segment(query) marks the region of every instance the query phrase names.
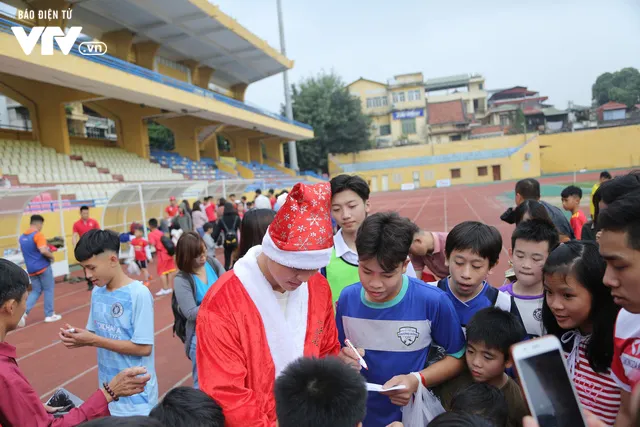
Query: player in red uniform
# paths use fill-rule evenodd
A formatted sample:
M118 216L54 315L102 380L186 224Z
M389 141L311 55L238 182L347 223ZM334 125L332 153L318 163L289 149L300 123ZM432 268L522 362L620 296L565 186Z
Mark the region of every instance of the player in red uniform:
M148 287L149 285L150 275L148 271L147 264L147 247L149 244L143 236L144 230L142 226L137 226L134 231L135 238L131 240L130 244L134 247L134 255L135 261L138 266L143 274L144 278L144 284Z
M88 206L80 206L80 214L81 218L73 224L73 229L72 242L74 248L81 237L87 232L93 229L100 229L100 226L98 222L90 217L89 208ZM90 292L93 288L93 283L89 280L87 280L88 289Z
M580 209L580 203L582 196L582 188L572 185L564 189L561 194L562 202L564 210L571 212L572 215L570 221L571 227L577 240L581 240L582 228L587 221L585 214Z

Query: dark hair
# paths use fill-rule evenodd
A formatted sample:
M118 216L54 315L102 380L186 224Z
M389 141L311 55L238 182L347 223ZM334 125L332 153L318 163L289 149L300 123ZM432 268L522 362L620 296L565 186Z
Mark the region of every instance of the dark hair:
M625 175L619 176L611 180L603 182L599 187L598 191L599 191L602 202L607 205L611 204L615 200L627 193L640 189L640 171L633 171Z
M280 427L352 427L363 421L366 413L367 392L364 377L338 359L329 357L320 359L310 358L301 358L289 364L275 382L275 394L277 419Z
M197 232L191 231L183 233L177 242L175 256L177 268L181 271L188 274L194 274L193 264L194 266L194 260L202 255L202 253L206 251L206 246L204 241Z
M255 194L257 195L261 195L262 194L262 190L258 188L258 189L255 190Z
M108 416L83 423L79 426L84 427L167 427L159 421L157 419L145 416L132 416L124 417Z
M620 307L615 304L609 290L603 283L606 266L605 260L600 256L597 245L593 242L574 240L561 245L550 254L545 264L543 271L545 278L549 275L558 274L566 276L571 275L591 294L592 300L589 317L593 331L586 345L586 355L590 365L594 371L603 373L607 371L611 365L613 354L613 340L615 323ZM567 331L559 326L546 301L547 289L545 285L545 296L543 300L542 315L544 328L550 333L560 337Z
M612 175L607 171L602 171L600 174L600 179L604 178L607 179L612 179Z
M493 423L497 427L506 427L508 419L508 404L502 391L496 387L486 383L474 383L469 386L457 392L454 396L451 402L451 411L465 413L483 418Z
M223 207L227 203L225 198L220 198L218 201L218 207Z
M238 250L237 259L241 258L253 247L262 244L262 240L275 216L275 212L269 209L258 209L246 212L242 220L240 233L241 237Z
M458 224L450 231L446 239L445 250L448 259L454 250L470 250L481 257L489 260L490 268L497 264L502 248L502 237L496 228L480 222L472 221L466 221Z
M89 207L85 205L84 205L80 207L80 212L87 210L88 212L89 208Z
M40 215L36 214L35 214L30 217L30 224L41 223L45 222L44 221L44 217Z
M94 229L85 233L79 240L75 247L74 254L77 261L82 262L102 253L109 251L119 254L120 246L120 242L118 234L110 230L104 230Z
M627 245L635 250L640 250L640 189L636 190L623 195L614 201L599 213L598 222L600 229L618 232L623 232L627 234Z
M168 427L224 427L225 419L221 408L218 403L203 391L189 387L182 386L173 389L168 392L162 401L155 406L148 416L158 420Z
M592 203L594 207L594 213L592 218L593 226L596 230L597 232L599 229L598 222L598 218L600 210L600 206L601 198L600 188L598 188L592 195Z
M271 187L268 191L269 194L274 194L275 192L276 191L272 188Z
M547 220L534 218L530 220L520 223L516 228L512 234L511 242L512 244L512 249L515 249L516 241L520 240L532 242L548 242L548 252L552 251L559 245L559 234L554 224Z
M201 209L201 203L198 199L198 201L194 202L193 207L193 211L200 211Z
M223 216L238 216L238 214L236 208L234 204L230 202L226 202L224 206Z
M233 202L235 198L236 194L234 193L230 193L228 197L228 199L229 199Z
M214 228L214 224L210 222L206 222L203 226L203 229L205 233Z
M181 209L185 212L184 213L189 215L190 217L192 213L189 202L185 199L179 204L179 209Z
M536 200L530 199L526 200L515 208L515 224L517 225L521 223L526 213L531 218L544 219L550 222L552 222L551 218L547 210L543 204Z
M158 228L158 220L155 218L151 218L148 222L149 227L152 228Z
M350 190L354 192L365 202L370 198L370 190L369 186L365 180L359 176L353 175L342 174L335 177L330 181L332 196L344 191Z
M540 183L535 179L531 178L527 178L517 182L515 188L515 193L520 195L525 200L529 199L538 200L540 199Z
M444 412L433 419L428 425L428 427L497 427L489 421L483 418L465 413L461 412Z
M581 199L583 194L582 189L579 187L574 185L570 185L563 189L561 193L561 198L567 198L571 196L576 196Z
M247 199L248 198L244 195L242 196L241 197L241 201L246 201Z
M507 361L510 357L509 350L511 346L526 339L526 331L520 319L512 313L504 311L496 307L488 307L475 313L466 326L467 343L482 342L487 347L500 350L504 355Z
M375 258L382 269L386 272L392 272L402 263L406 260L413 241L413 236L419 231L419 227L406 218L402 218L395 212L386 212L382 213L376 213L366 218L359 229L356 238L356 247L360 261Z
M0 306L10 300L20 301L22 297L28 289L30 281L29 277L25 270L24 270L14 263L0 257Z

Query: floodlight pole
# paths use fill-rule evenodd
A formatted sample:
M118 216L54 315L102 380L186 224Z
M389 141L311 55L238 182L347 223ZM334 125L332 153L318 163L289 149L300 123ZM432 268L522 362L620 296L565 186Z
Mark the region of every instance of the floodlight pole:
M291 99L290 88L287 69L285 69L283 73L285 100L285 106L286 116L289 120L293 121L293 116ZM282 55L286 57L286 51L283 22L281 0L277 0L277 5L279 28L281 51ZM288 141L288 147L290 168L299 173L299 170L297 156L296 141Z

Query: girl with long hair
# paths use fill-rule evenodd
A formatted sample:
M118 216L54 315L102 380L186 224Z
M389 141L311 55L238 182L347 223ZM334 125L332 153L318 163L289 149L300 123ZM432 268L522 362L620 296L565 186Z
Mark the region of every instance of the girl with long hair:
M620 390L613 379L610 367L613 356L613 340L615 323L620 307L615 304L609 289L603 283L607 262L600 256L596 243L580 241L570 241L556 248L549 256L543 268L545 297L543 301L542 316L544 326L548 333L556 335L563 343L570 373L581 402L584 407L595 414L607 425L614 425L620 404Z

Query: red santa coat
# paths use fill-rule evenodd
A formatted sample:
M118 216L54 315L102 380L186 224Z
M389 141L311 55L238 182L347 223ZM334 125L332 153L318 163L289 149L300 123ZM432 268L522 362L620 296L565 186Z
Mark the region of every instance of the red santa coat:
M255 261L256 251L255 247L234 267L237 271L226 272L207 294L201 304L197 320L197 365L200 388L218 402L223 409L227 426L259 427L275 427L276 417L273 389L276 375L276 365L270 347L275 345L270 325L268 335L265 329L264 312L263 301L254 302L257 298L240 278L247 278L246 271L241 273L242 261L251 260L251 268L257 268ZM338 354L340 348L332 303L331 293L327 280L320 274L316 274L307 282L308 296L306 331L302 331L304 339L304 357L324 357ZM255 280L261 285L267 280L259 273L260 278ZM291 316L287 307L287 321ZM295 304L290 298L289 305ZM279 365L283 365L281 356Z

